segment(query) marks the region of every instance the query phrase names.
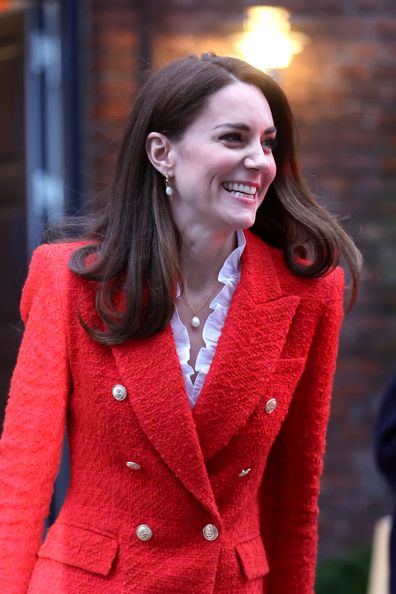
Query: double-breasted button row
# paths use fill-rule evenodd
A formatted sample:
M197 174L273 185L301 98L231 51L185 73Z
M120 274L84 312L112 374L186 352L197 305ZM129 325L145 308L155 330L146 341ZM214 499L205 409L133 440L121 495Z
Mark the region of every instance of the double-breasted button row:
M278 405L276 398L271 398L266 402L265 406L265 410L266 414L272 414L275 410L277 407L277 403ZM240 471L238 477L242 478L246 476L250 473L252 469L250 467L246 468L245 468Z
M151 527L147 524L140 524L136 529L136 535L139 540L144 541L149 541L153 536L153 531ZM206 524L202 530L203 535L206 540L210 541L214 541L218 538L219 534L218 528L212 524Z
M112 394L114 398L118 401L122 401L126 399L127 395L127 391L124 386L120 384L115 384L112 389ZM265 406L265 410L267 414L271 414L276 409L277 405L277 400L274 398L270 398L267 402Z

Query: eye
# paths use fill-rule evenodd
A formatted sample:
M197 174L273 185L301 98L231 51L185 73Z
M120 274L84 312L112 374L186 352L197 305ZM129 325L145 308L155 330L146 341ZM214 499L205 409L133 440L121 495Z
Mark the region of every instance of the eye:
M275 138L267 138L263 140L262 144L263 148L268 150L272 151L277 147L279 143L277 139Z
M221 136L220 140L222 140L226 142L233 143L233 144L238 143L242 141L242 136L240 133L236 132L231 132Z

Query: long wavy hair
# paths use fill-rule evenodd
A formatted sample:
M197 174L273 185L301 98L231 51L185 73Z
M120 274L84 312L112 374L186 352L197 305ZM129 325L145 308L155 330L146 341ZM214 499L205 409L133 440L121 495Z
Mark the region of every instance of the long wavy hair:
M103 344L119 344L131 338L148 337L165 328L174 313L176 283L183 284L179 260L182 238L174 222L165 190L163 177L150 163L145 149L146 135L155 130L177 141L201 112L210 96L236 80L257 86L269 102L279 143L273 152L278 172L257 212L256 220L251 230L268 244L283 251L287 265L297 276L318 277L333 271L342 256L350 268L353 281L351 302L355 301L362 259L352 240L332 215L319 205L303 181L296 161L294 120L286 95L272 78L239 59L206 54L200 57L194 56L175 61L150 77L137 97L124 134L113 180L107 191L104 206L96 213L77 221L79 236L87 241L72 254L70 269L84 279L97 281L96 308L104 328L90 328L80 316L80 322L92 338ZM122 308L117 296L124 295Z

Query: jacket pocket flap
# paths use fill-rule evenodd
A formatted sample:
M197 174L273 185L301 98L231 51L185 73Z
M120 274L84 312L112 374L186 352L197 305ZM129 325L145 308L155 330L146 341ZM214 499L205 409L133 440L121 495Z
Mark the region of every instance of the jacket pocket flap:
M112 564L118 549L118 543L116 539L112 537L90 529L58 522L56 522L50 529L44 543L38 551L38 556L54 560L98 574L105 576L109 573Z
M257 537L236 545L236 552L243 572L249 580L261 577L265 575L269 572L269 568L266 554L263 543L260 536Z

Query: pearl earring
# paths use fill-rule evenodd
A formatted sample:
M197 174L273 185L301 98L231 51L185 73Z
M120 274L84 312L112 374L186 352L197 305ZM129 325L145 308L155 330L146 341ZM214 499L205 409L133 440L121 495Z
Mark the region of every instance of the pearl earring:
M169 177L169 176L167 173L165 176L165 192L168 197L172 196L173 192L173 190L170 184Z

